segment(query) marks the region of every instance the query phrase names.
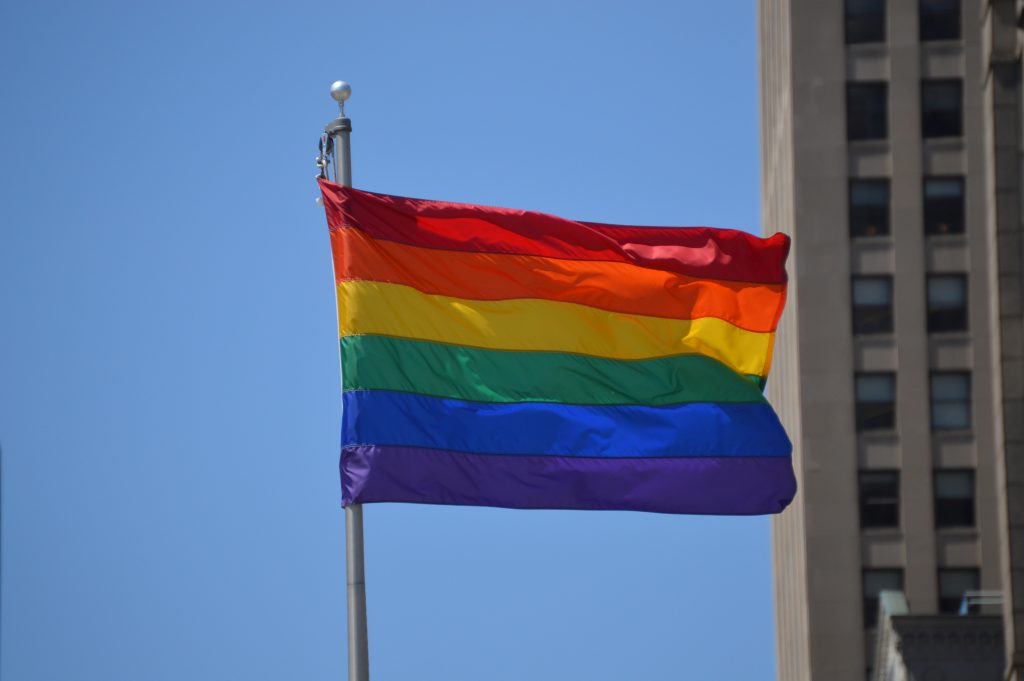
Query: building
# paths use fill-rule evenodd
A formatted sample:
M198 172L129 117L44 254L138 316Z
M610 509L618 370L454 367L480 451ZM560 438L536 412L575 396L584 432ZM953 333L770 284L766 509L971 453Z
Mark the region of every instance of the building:
M1001 525L1001 579L1004 597L1003 616L1006 645L1006 669L1004 677L1007 681L1024 681L1024 233L1021 208L1024 197L1021 169L1023 141L1022 124L1021 37L1019 27L1024 26L1024 14L1019 0L989 0L983 19L983 33L988 55L988 77L985 84L984 102L991 125L991 138L993 199L989 228L995 251L988 265L997 294L992 302L998 316L998 332L991 338L998 365L993 391L999 410L997 414L1001 438L996 451L999 480L997 491Z
M904 592L912 617L956 612L965 590L997 590L1018 581L1021 592L1007 599L1007 655L1012 661L1023 638L1008 621L1024 608L1024 352L1021 323L1020 144L1020 78L1016 3L993 0L760 0L760 23L763 223L795 237L790 262L791 297L780 325L769 394L791 436L800 491L791 508L773 521L779 681L861 681L875 666L878 596L884 589ZM1020 543L1018 565L1004 548L1012 536Z
M881 594L873 681L927 681L932 678L947 681L1002 681L1004 667L1003 622L1000 614L964 617L952 614L915 615L910 613L904 596L898 592L885 591Z

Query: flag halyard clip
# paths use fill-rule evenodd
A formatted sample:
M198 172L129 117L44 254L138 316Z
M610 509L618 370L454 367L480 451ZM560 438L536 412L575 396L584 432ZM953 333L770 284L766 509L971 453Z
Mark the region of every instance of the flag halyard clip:
M325 132L320 135L319 144L319 153L315 160L315 163L319 170L317 177L320 179L329 179L329 169L334 151L334 144L332 136Z

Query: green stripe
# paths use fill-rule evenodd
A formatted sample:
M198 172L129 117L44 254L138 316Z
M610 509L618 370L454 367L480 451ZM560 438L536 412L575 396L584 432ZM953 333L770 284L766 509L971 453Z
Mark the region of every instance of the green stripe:
M343 390L383 390L416 393L439 397L484 402L548 402L584 405L640 405L655 406L694 402L766 402L754 377L741 376L714 359L694 354L643 360L616 360L564 353L499 351L382 336L360 335L341 338Z

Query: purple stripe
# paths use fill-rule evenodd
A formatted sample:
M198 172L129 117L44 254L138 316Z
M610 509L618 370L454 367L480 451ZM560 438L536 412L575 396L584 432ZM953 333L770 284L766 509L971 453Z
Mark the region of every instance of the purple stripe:
M545 509L590 509L646 511L663 513L741 515L778 513L788 505L797 490L789 457L592 458L556 456L498 456L409 447L357 445L342 449L341 472L344 503L396 502Z

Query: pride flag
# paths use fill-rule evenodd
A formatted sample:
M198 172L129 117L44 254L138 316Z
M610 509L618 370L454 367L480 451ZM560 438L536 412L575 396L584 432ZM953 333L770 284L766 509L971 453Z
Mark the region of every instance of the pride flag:
M320 180L334 257L342 367L343 399L341 475L344 503L401 502L530 508L617 509L696 514L753 514L781 512L795 494L790 442L762 392L785 295L788 238L781 234L765 239L735 230L619 226L573 221L535 212L397 197L361 191Z

